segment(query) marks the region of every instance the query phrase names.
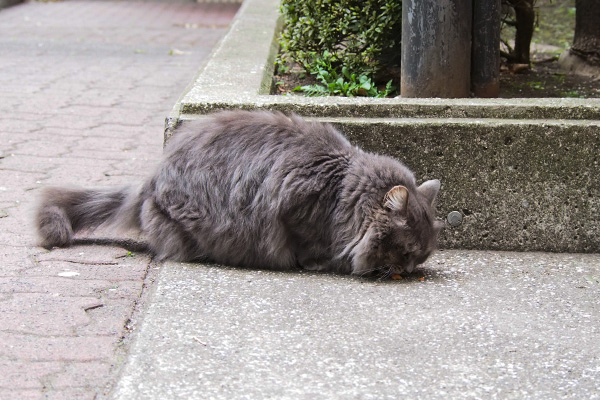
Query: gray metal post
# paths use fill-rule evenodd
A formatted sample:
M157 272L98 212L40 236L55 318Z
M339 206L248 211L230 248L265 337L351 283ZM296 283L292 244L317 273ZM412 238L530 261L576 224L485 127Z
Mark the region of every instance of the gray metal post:
M499 50L500 42L501 16L501 0L473 0L473 42L471 79L472 91L476 97L497 97L499 92L499 74L500 54Z
M472 10L472 0L403 0L402 14L401 97L432 97L453 98L470 96L471 38Z

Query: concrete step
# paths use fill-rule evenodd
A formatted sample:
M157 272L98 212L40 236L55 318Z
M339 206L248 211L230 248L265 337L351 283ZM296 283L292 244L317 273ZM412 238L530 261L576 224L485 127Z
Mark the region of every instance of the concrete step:
M458 251L440 251L412 275L396 281L379 281L343 276L300 272L284 273L229 268L212 265L166 263L160 271L145 319L137 333L127 364L113 393L112 399L288 399L508 398L531 399L552 398L571 399L594 398L600 391L600 306L600 255Z
M447 223L440 236L440 247L451 248L527 251L580 252L600 252L600 124L600 120L481 119L469 118L402 118L330 117L321 116L307 118L334 124L355 144L368 151L388 155L400 160L415 172L418 180L441 179L442 186L437 203L437 216ZM180 120L181 125L189 124L191 120Z

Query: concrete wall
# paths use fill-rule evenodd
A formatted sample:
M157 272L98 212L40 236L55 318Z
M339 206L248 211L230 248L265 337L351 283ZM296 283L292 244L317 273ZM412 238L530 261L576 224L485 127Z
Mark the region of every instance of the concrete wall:
M436 177L443 182L438 204L438 217L445 220L447 228L441 236L441 246L447 248L600 252L600 99L418 99L314 98L269 95L273 71L273 59L277 51L276 39L280 28L277 0L246 0L228 33L174 109L167 121L166 137L177 133L177 125L220 109L270 109L296 113L306 117L334 123L355 143L367 150L396 157L413 169L420 181ZM460 224L450 224L447 217L452 212L452 221Z
M600 186L598 179L600 156L600 123L540 124L525 121L489 122L463 120L459 122L350 120L332 121L357 144L367 150L388 154L405 162L416 174L419 180L438 178L442 183L438 204L438 217L445 218L454 210L462 215L461 225L451 226L448 222L441 238L441 246L448 248L560 251L565 252L600 252Z

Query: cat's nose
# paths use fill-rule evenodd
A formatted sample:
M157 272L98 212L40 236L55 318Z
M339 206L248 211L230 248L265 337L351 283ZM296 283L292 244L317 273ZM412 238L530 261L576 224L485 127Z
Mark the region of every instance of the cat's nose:
M403 268L405 272L410 273L414 270L415 265L413 261L410 261L407 265L403 266Z

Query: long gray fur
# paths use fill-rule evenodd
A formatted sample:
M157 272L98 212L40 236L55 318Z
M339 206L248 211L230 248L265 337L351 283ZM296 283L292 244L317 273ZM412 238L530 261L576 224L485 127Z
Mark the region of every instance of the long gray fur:
M228 265L285 270L299 267L307 269L359 274L381 271L388 274L410 271L434 250L441 222L435 221L433 205L440 186L437 180L428 181L417 187L414 175L401 163L389 157L368 153L352 146L343 135L327 124L309 123L296 116L288 117L280 113L232 111L215 114L212 118L181 130L169 144L155 173L143 185L105 190L47 188L42 196L36 219L41 245L47 248L70 245L75 233L107 225L119 228L142 230L157 258L185 261L208 259Z

